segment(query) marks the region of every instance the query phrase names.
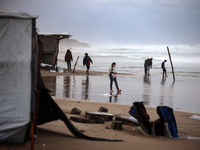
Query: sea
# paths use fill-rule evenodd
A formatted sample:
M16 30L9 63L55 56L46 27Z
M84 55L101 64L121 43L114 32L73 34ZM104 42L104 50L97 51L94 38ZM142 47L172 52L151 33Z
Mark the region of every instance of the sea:
M153 58L153 63L151 71L151 75L156 75L160 74L161 70L161 63L165 60L167 60L166 67L168 72L172 74L172 67L173 67L175 76L191 77L200 78L200 45L168 45L170 46L162 45L136 45L132 46L94 46L87 48L69 48L72 52L74 61L71 63L73 67L79 55L77 63L76 69L86 69L83 66L82 61L85 53L88 53L94 63L91 66L91 70L96 71L102 71L107 72L109 67L110 67L112 62L116 62L116 68L119 73L132 74L136 75L140 75L144 74L144 63L145 59L149 58ZM62 61L64 58L65 53L68 47L60 47L60 51L58 57L58 66L62 68L66 68L66 63ZM171 59L171 63L170 61L168 52L167 47L168 47L170 53Z
M200 91L199 93L200 85L200 45L168 45L170 46L160 45L136 45L132 46L93 46L85 48L78 47L74 48L60 46L58 58L58 66L61 70L67 68L64 58L67 49L69 48L72 52L73 57L72 66L72 70L77 62L76 69L81 70L87 70L83 65L84 54L88 53L93 62L90 70L97 71L108 72L108 68L110 67L112 62L116 62L116 68L117 72L123 74L117 76L119 86L122 91L120 95L116 95L116 90L113 84L113 88L115 92L111 95L109 86L110 82L108 75L106 74L102 76L68 76L44 77L44 81L47 88L51 90L51 96L59 98L63 98L81 101L88 101L104 103L113 103L129 105L131 106L134 101L143 101L146 107L169 106L175 110L200 114ZM153 63L152 68L150 71L150 76L144 76L144 61L148 58L153 58ZM166 67L168 74L168 78L164 79L162 77L161 63L165 60L167 60ZM167 46L171 55L171 60L170 62ZM174 79L172 72L172 65L174 70Z

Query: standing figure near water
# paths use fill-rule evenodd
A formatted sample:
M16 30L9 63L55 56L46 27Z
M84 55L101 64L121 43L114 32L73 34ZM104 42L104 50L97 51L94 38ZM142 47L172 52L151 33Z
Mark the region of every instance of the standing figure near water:
M114 81L116 86L117 92L117 93L121 92L121 91L118 86L116 75L117 73L115 69L116 64L114 61L111 65L111 67L109 69L108 73L110 80L110 93L114 92L112 89L113 81Z
M152 62L153 58L149 58L151 59L148 59L147 64L147 75L150 75L150 68L152 68Z
M83 66L87 65L86 66L87 69L86 74L89 74L90 64L91 63L93 63L92 60L88 55L88 53L85 53L85 57L83 59Z
M146 76L147 74L147 67L149 59L149 58L145 60L144 65L144 72Z
M71 51L68 49L65 55L65 62L67 62L68 71L69 70L71 70L71 61L73 61L73 59Z
M163 78L166 77L167 77L167 71L165 67L165 62L166 64L167 60L164 60L161 65L161 67L163 71Z

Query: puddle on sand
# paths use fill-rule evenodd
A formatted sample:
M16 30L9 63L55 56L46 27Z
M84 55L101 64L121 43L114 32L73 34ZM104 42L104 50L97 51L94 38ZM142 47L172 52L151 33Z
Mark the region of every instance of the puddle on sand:
M76 100L88 100L96 102L111 103L116 103L120 104L131 105L135 101L143 101L146 106L151 107L164 106L168 106L176 110L196 113L200 113L199 109L200 101L198 101L200 94L198 90L198 86L200 85L200 80L185 79L179 80L172 84L172 79L164 80L159 78L147 77L136 78L120 76L117 77L119 87L122 91L120 95L115 95L116 93L115 85L113 84L114 91L113 96L109 96L110 87L110 81L108 76L55 76L57 77L49 76L42 76L46 87L51 91L50 95L60 98L64 98Z
M106 93L108 93L109 89L109 80L107 81L104 80L109 78L102 77L103 78L105 79L101 80L101 77L96 78L97 77L90 76L55 76L57 77L51 76L44 76L43 79L45 86L51 91L50 95L53 96L61 98L65 98L77 100L90 100L98 102L112 102L117 103L118 98L121 99L117 96L102 96ZM103 81L106 81L104 82L100 82Z

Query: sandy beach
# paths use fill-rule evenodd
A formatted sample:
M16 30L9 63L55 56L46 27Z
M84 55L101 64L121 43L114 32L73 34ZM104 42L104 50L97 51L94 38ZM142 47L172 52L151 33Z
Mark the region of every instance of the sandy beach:
M59 120L44 124L38 126L37 134L37 138L35 139L34 148L37 149L59 150L63 149L78 150L87 150L94 149L98 150L102 149L107 150L114 149L118 150L127 149L138 149L136 150L144 149L148 149L152 150L157 149L166 149L175 150L179 149L184 150L198 150L200 146L200 120L193 119L189 118L194 114L199 115L200 113L192 113L180 111L174 111L175 116L177 124L179 137L178 139L173 139L161 137L149 136L144 135L138 132L132 130L134 126L130 125L123 125L121 130L115 130L111 128L112 121L107 121L103 124L87 124L79 123L72 121L73 124L84 134L93 137L112 139L123 140L123 142L105 142L85 140L75 138L68 129L63 122ZM109 113L111 113L122 116L130 116L128 112L133 103L125 104L104 102L89 100L82 100L75 97L73 98L69 98L55 95L53 98L67 116L67 117L74 116L84 118L85 116L85 111L97 111L102 106L107 108ZM51 72L47 70L41 70L42 77L54 77L59 76L78 77L87 77L84 70L78 70L74 73L69 72L67 73L59 73ZM25 150L30 149L30 141L20 145L10 144L1 144L0 147L1 150ZM154 107L147 107L147 112L150 116L150 120L154 121L159 118ZM107 73L91 71L89 76L93 82L95 79L98 84L98 77L104 77ZM71 110L75 107L81 110L81 115L79 116L70 114ZM152 95L153 99L155 94L153 90L158 90L153 88L151 92L143 90L143 93L147 95ZM106 93L106 89L100 93L103 99L102 93ZM121 94L121 100L119 97L118 101L122 101L123 97ZM49 85L50 90L54 91L54 89ZM125 74L120 74L124 79ZM130 98L130 102L135 100L132 98ZM134 77L133 76L134 80L138 80L138 78ZM141 82L142 85L147 82ZM199 96L195 95L194 99ZM96 79L91 78L96 76ZM124 86L121 82L122 88ZM157 91L162 93L164 91ZM140 83L134 83L138 85ZM165 95L161 98L165 98ZM152 103L151 101L148 103ZM150 80L153 81L154 79ZM192 88L196 89L195 87Z

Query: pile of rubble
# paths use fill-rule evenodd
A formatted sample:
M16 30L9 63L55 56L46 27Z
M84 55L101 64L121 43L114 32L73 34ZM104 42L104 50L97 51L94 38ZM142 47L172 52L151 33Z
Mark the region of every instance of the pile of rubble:
M104 124L106 120L107 121L112 121L111 124L111 128L115 130L122 130L122 128L123 124L130 125L138 125L138 120L131 116L128 117L116 115L117 114L108 113L108 109L104 107L100 107L98 111L86 111L85 113L85 117L78 117L72 116L71 115L70 120L77 122L84 123L88 123ZM76 115L81 115L81 110L77 109L79 108L74 107L71 111L71 114Z

